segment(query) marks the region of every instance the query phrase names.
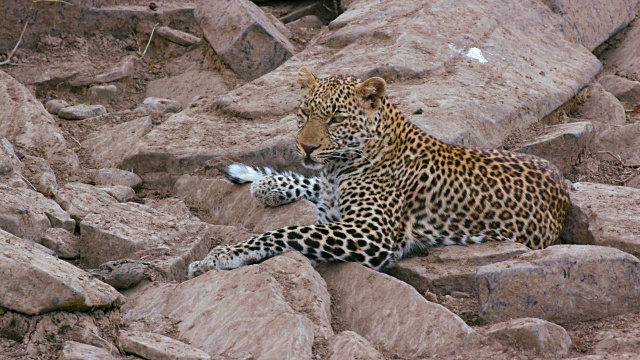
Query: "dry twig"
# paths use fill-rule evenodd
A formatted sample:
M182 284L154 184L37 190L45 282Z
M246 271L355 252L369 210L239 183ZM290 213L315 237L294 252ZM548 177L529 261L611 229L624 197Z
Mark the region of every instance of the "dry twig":
M159 23L156 23L153 28L146 46L144 50L140 56L143 59L149 47L153 37L156 29L159 25Z
M16 174L21 178L33 188L33 190L38 191L32 183L26 178L21 174L20 173L16 171Z
M25 19L25 23L21 33L18 40L16 44L12 50L4 61L0 62L0 66L11 63L10 62L12 57L19 46L22 40L24 34L28 26L29 21Z
M627 164L617 155L607 150L603 150L605 151L599 151L596 153L606 153L610 155L616 159L623 167L634 168L640 168L640 164Z

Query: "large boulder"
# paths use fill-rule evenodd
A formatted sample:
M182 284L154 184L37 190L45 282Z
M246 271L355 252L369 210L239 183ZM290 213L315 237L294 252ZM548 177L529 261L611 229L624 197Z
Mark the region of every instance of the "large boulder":
M115 126L105 125L98 129L87 137L82 143L82 147L87 149L90 157L96 163L100 164L105 167L120 167L125 156L130 153L135 151L137 144L143 136L147 134L152 128L152 119L148 116L144 116Z
M123 301L123 297L112 287L97 280L84 271L52 256L46 254L20 239L0 229L0 273L3 279L0 283L0 308L8 309L26 314L33 315L58 310L81 311L120 305Z
M153 285L135 290L127 294L129 300L123 309L124 318L135 327L140 323L149 324L154 317L160 317L176 324L175 333L179 339L205 351L212 356L244 353L248 357L261 358L308 359L312 357L312 346L322 344L333 336L329 309L330 299L325 283L306 258L298 253L290 253L269 259L261 264L248 266L230 271L210 271L200 276L180 284ZM160 323L142 328L146 331L154 331Z
M554 322L562 322L592 320L637 310L640 305L640 260L631 255L616 249L598 246L576 245L556 245L543 250L535 251L520 255L518 259L484 266L479 269L476 276L478 287L479 313L480 317L491 322L500 321L518 317L535 317Z
M627 187L588 183L574 183L571 192L571 204L561 236L564 242L575 244L608 246L617 248L640 257L640 190Z
M63 173L69 173L78 168L79 164L78 158L68 145L55 121L40 102L25 87L12 77L0 70L0 137L6 137L17 147L25 150L35 156L44 156L52 166Z
M475 336L473 329L466 325L463 320L442 306L428 301L408 284L355 263L322 264L317 268L325 280L333 300L332 314L333 320L347 330L351 330L361 335L385 353L397 354L402 358L445 357L471 344Z

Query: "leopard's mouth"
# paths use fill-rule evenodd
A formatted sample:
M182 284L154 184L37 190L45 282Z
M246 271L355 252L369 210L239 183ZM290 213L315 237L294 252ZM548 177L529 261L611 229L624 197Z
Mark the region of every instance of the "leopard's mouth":
M309 157L303 158L303 160L302 162L304 167L315 170L319 170L323 168L324 166L324 164L315 161Z

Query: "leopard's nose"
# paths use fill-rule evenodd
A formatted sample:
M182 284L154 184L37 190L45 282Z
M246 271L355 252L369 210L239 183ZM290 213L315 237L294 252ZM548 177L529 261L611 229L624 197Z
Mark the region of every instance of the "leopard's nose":
M310 157L311 153L318 148L319 148L319 145L314 145L316 144L311 145L305 144L301 144L301 146L304 151L306 155L306 157Z

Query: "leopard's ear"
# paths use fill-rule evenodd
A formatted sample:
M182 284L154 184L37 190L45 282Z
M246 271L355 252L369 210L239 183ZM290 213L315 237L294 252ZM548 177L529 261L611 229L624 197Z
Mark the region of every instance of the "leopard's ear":
M317 82L317 78L305 67L303 67L298 70L298 82L302 87L303 88L311 88L315 86Z
M386 84L385 80L379 77L373 77L366 80L355 88L355 92L361 96L365 101L370 101L372 108L376 108L379 104L379 99L386 95Z

